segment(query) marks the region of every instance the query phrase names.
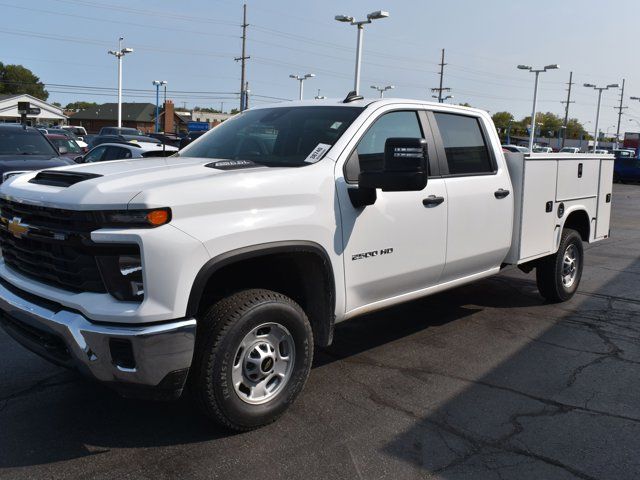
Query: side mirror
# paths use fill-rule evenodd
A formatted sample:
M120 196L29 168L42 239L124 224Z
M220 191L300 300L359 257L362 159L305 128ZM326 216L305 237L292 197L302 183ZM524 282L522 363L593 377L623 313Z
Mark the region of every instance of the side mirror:
M58 149L59 153L62 154L67 154L68 152L68 148L64 146L60 146Z
M78 156L74 158L74 161L77 163L84 163L84 157L82 156Z
M426 187L428 175L428 152L426 139L421 138L387 138L385 145L384 161L382 170L361 172L358 177L359 189L375 189L379 188L383 191L420 191Z

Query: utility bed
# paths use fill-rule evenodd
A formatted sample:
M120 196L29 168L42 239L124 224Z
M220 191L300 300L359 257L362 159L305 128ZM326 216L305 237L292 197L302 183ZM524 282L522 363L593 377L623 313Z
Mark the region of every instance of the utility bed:
M608 238L609 232L614 155L580 154L537 154L505 153L508 168L512 181L514 192L514 217L512 246L504 263L521 264L554 253L558 247L563 219L579 204L587 207L588 212L589 232L587 241L592 242Z

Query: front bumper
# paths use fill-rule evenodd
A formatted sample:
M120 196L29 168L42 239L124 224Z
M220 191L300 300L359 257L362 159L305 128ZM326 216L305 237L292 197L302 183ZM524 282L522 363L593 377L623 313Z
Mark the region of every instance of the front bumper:
M184 319L142 326L128 325L110 325L93 323L81 314L71 311L56 303L45 300L17 289L3 280L0 284L0 322L9 335L30 350L55 363L77 369L88 376L109 384L127 396L142 396L162 399L176 398L181 394L192 359L195 341L196 319Z

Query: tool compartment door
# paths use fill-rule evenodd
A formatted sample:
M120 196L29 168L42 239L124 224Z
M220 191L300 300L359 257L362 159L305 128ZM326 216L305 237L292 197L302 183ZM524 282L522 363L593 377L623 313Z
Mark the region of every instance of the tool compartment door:
M554 246L554 233L556 221L554 203L556 192L556 173L559 163L555 160L547 160L527 159L525 161L522 206L520 246L520 260L552 253ZM547 206L551 203L550 212Z
M595 239L605 238L609 236L611 209L612 185L613 180L614 160L604 159L600 163L599 188L598 196L597 211Z
M598 193L600 174L600 159L584 159L568 160L562 159L558 163L556 200L559 202L590 197L596 197Z

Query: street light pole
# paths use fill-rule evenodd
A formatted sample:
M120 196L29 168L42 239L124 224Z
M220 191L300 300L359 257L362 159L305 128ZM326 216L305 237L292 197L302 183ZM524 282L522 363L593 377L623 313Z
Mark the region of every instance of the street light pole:
M156 98L155 121L155 131L157 134L160 130L159 129L159 90L160 86L164 86L164 99L166 104L166 87L167 81L164 80L160 81L155 79L152 83L156 88Z
M540 69L534 69L533 67L526 65L518 65L518 69L524 70L528 70L530 72L535 73L535 80L533 102L531 121L531 129L529 139L529 151L533 153L533 148L534 142L536 121L537 107L537 98L539 78L539 74L548 70L557 69L560 67L556 64L552 64Z
M132 48L122 48L122 42L124 39L124 37L119 37L119 43L117 51L110 50L108 53L113 55L117 58L118 62L118 123L117 127L122 127L122 59L126 54L134 52Z
M289 75L289 77L298 81L299 81L299 100L303 100L303 93L304 85L303 87L304 82L306 79L315 77L315 74L309 73L308 74L300 75L295 75L293 74Z
M357 35L356 58L354 81L354 91L357 96L359 93L360 78L361 70L362 48L364 25L371 23L373 20L378 19L387 18L390 14L385 11L376 11L368 14L366 20L356 21L353 16L340 15L334 16L335 20L357 26Z
M371 88L377 90L379 93L380 98L384 98L384 92L395 88L395 86L391 85L389 85L382 87L381 86L371 85Z
M597 87L596 85L592 84L585 83L583 87L592 88L598 92L598 96L596 116L595 123L595 132L593 149L594 153L597 148L598 142L598 127L600 110L602 93L610 88L617 88L620 86L617 84L610 84L606 86L602 87Z

